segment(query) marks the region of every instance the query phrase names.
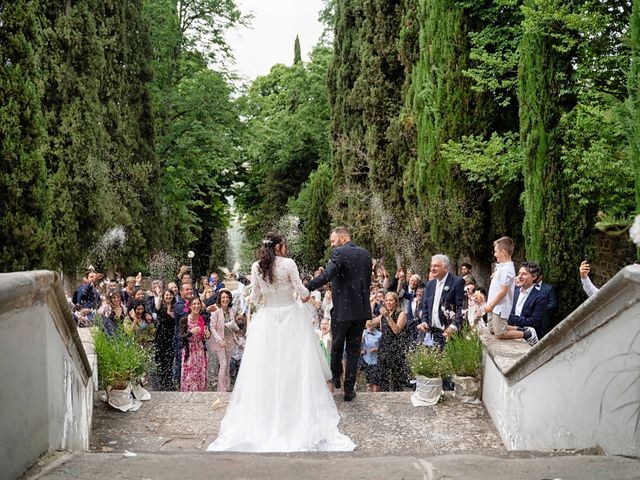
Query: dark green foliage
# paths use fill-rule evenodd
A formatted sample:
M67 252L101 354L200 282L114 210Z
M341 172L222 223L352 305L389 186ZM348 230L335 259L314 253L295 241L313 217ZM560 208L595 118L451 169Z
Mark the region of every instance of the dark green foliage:
M531 27L523 35L520 47L520 126L522 143L525 150L525 166L524 171L525 191L523 196L525 212L524 232L527 259L539 261L544 271L547 281L555 285L563 299L562 313L567 313L566 308L576 304L577 294L577 283L575 279L575 267L578 263L584 247L583 241L586 234L586 214L566 195L569 185L563 171L561 152L564 135L560 127L561 116L575 106L573 91L571 62L574 52L563 48L558 39L571 34L567 27L552 20L550 12L542 11L540 2L532 0L526 3L526 21L538 22L538 28Z
M4 272L40 268L48 264L48 247L50 240L50 224L48 207L51 196L46 186L47 175L43 154L43 149L47 138L41 106L42 90L40 61L37 51L42 43L42 35L34 2L18 0L4 3L0 9L0 271Z
M446 162L440 154L441 144L464 135L486 132L486 112L481 109L482 100L470 93L470 81L462 74L469 65L467 32L471 18L461 9L452 7L448 1L433 0L421 3L419 11L420 27L420 57L411 74L411 86L406 95L406 118L414 124L417 134L417 155L409 161L404 177L407 201L417 201L418 212L423 218L432 250L443 251L455 256L463 254L474 255L485 246L482 234L485 214L478 201L478 188L474 188L466 181L457 165Z
M301 50L299 37L297 34L295 39L294 46L294 59L293 63L296 64L300 63L302 60L301 54Z
M147 229L146 224L156 223L158 216L158 179L153 148L153 131L150 100L147 87L150 80L149 59L151 53L146 25L142 17L142 1L138 0L108 3L87 0L75 3L43 2L45 24L46 50L42 51L46 94L43 100L50 141L46 156L53 199L52 209L53 239L51 246L51 259L66 272L74 272L86 262L99 262L99 268L110 267L117 263L124 267L140 261L141 256L154 244L154 232ZM104 258L96 258L92 250L98 239L114 225L124 226L128 238L120 252L105 252Z
M631 159L632 168L635 174L635 201L636 213L640 213L640 0L633 0L633 11L630 20L631 44L631 66L628 78L628 110L630 115L628 131L628 136L632 154Z
M338 2L336 12L336 27L334 45L334 60L330 69L329 86L332 107L333 139L333 169L336 182L334 192L334 223L348 226L357 242L367 247L377 256L396 250L399 220L403 210L402 173L398 160L397 148L390 134L393 120L399 112L401 104L401 88L404 82L404 69L399 59L396 45L402 22L401 2L375 1L356 1L352 2Z

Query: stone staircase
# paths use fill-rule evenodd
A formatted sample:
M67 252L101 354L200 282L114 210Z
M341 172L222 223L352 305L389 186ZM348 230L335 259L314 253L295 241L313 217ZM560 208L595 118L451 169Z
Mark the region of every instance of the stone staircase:
M410 398L412 392L381 393L359 392L354 402L344 402L337 392L335 398L341 417L340 430L351 438L357 445L357 453L372 455L416 455L470 451L504 451L504 446L483 404L463 404L450 395L445 395L440 403L433 407L413 407ZM230 394L211 392L184 393L176 392L151 392L153 397L136 412L121 413L102 402L96 402L90 448L92 452L122 452L126 450L134 452L201 452L215 439Z

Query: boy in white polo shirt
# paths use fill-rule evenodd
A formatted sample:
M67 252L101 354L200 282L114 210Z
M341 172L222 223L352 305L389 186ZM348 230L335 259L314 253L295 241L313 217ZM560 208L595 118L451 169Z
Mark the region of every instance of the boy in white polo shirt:
M498 337L503 335L507 331L508 321L513 301L515 284L515 269L511 258L514 250L514 244L512 238L504 236L500 238L493 243L494 249L494 255L498 263L492 276L486 304L484 308L487 313L491 332Z

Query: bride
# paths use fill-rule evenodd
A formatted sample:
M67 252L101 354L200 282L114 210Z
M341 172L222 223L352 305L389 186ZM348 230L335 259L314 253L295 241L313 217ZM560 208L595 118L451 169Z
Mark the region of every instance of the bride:
M310 315L294 298L294 292L303 298L309 297L309 291L302 285L296 264L292 259L285 257L287 250L286 240L279 234L269 233L258 251L258 261L252 265L251 278L253 304L262 295L264 304L250 322L241 367L217 439L208 447L208 451L274 452L317 451L351 451L356 447L349 438L338 431L339 415L332 396L325 382L332 377L312 325Z

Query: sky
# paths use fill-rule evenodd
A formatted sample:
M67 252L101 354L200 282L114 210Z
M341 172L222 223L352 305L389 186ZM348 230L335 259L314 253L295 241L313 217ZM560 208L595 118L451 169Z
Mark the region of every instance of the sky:
M318 20L319 13L323 6L322 0L237 0L237 4L243 13L252 12L254 16L249 28L243 28L228 34L227 39L234 51L236 62L236 71L251 81L257 76L269 73L271 67L277 63L292 64L294 52L294 42L297 34L300 38L302 57L304 61L308 61L308 55L322 33L322 25Z

